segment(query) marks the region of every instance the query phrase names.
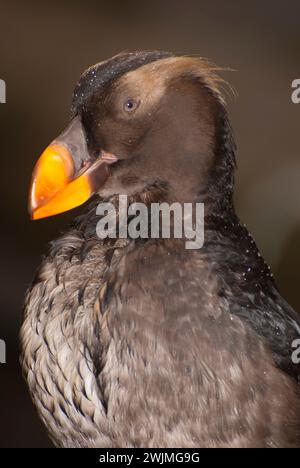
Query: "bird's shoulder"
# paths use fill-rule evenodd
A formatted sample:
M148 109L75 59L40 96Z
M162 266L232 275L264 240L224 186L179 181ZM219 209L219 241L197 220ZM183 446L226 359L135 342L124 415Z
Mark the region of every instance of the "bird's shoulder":
M211 234L206 249L206 253L215 273L219 279L220 289L219 293L227 299L227 308L229 312L240 319L255 332L257 336L261 337L272 352L275 361L279 368L295 378L299 377L299 365L292 362L293 344L300 336L300 314L295 311L281 295L270 268L264 259L248 229L234 216L232 225L223 227L216 232Z

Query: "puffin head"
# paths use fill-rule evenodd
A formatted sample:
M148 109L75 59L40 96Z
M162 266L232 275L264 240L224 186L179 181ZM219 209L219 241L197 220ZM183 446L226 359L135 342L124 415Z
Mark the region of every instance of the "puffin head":
M215 74L216 68L203 59L175 56L166 52L137 52L122 54L89 68L81 77L74 90L70 124L43 152L34 169L30 191L29 209L33 220L64 212L82 204L96 193L105 198L118 194L134 195L154 188L161 190L170 201L190 202L203 197L218 204L230 203L233 187L234 145L223 99L220 90L221 79Z

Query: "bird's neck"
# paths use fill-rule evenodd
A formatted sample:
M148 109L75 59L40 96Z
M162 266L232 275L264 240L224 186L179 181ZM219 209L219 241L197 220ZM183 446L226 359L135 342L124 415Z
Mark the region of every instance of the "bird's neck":
M158 244L164 249L171 253L181 252L184 257L190 254L202 256L204 260L212 268L219 277L225 278L241 290L255 294L258 290L267 289L274 283L270 270L260 253L252 237L245 226L241 223L234 210L233 205L220 205L218 210L212 210L214 205L210 201L204 220L204 240L198 249L196 244L192 251L186 248L186 238L179 239L172 237L172 227L171 231L171 238L165 238L161 237L153 241L152 237L132 239L129 231L125 244L131 243L135 245L146 246L149 242ZM97 242L97 225L99 218L96 211L99 203L104 201L98 198L93 201L84 215L77 219L76 227L83 242L87 244ZM113 249L119 242L118 233L115 239L108 239L100 242L108 242ZM145 195L129 199L134 202L146 201ZM119 215L117 199L113 198L109 201L116 206L117 215Z

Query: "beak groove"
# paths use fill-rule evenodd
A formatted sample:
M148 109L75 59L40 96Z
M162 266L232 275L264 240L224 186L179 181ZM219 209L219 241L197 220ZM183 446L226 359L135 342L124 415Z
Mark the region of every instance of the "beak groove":
M30 212L33 213L56 195L59 191L63 190L68 183L72 179L74 172L74 163L69 151L62 145L50 144L42 154L37 163L34 169L31 183L29 205Z
M38 160L34 169L30 188L29 199L29 211L31 218L35 220L55 215L72 209L86 202L105 182L109 174L108 166L119 160L113 154L104 152L92 163L88 153L81 123L76 117L76 122L72 121L70 125L62 135L47 147Z

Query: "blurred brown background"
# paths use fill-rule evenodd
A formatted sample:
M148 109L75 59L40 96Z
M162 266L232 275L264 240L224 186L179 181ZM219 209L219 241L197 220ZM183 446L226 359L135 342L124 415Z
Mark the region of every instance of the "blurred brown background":
M7 82L7 103L0 105L0 131L1 167L0 171L1 205L0 249L1 253L0 336L7 344L7 365L0 365L0 447L44 447L51 446L30 402L18 363L18 331L21 318L24 293L40 260L41 254L47 250L47 242L56 236L73 217L73 213L38 222L29 222L26 208L28 183L34 162L41 151L67 124L72 89L81 72L88 66L124 50L147 49L163 49L185 54L196 54L210 58L220 65L232 67L237 72L227 73L226 77L234 86L239 96L228 104L239 149L236 200L239 213L254 235L267 260L271 264L281 290L291 304L300 311L299 277L300 243L300 139L299 134L300 106L291 103L291 81L300 77L300 0L279 1L273 0L243 2L235 1L193 0L109 1L58 0L34 1L0 0L0 77Z

